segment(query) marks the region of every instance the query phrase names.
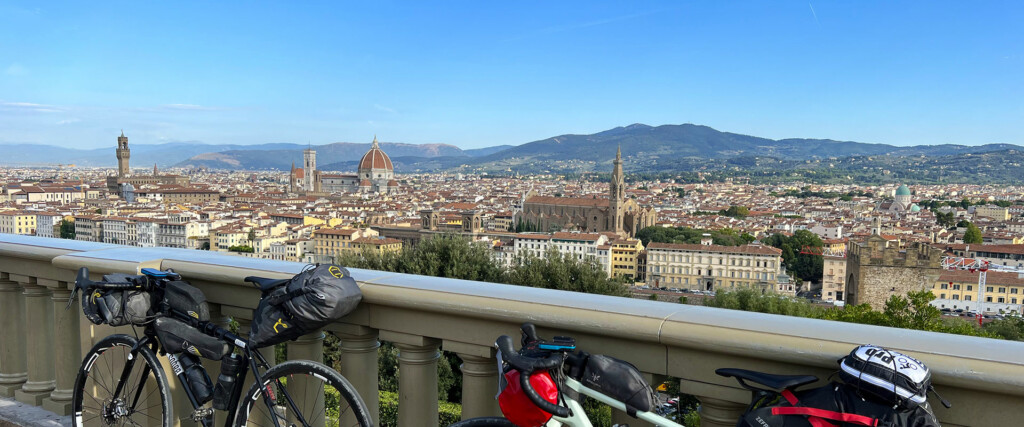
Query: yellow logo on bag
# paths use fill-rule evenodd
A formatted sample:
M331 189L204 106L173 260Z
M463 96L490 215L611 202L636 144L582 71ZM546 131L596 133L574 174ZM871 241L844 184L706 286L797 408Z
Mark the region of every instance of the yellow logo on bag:
M281 318L279 318L273 327L275 333L279 333L278 328L279 325L286 329L289 327L288 325L283 322Z
M339 267L335 266L330 266L328 270L331 275L337 278L341 278L343 277L343 273Z
M101 298L102 296L100 292L98 291L96 291L92 296L91 303L94 304L95 304L97 298Z
M193 311L188 311L188 314L192 317L196 319L199 319L199 314Z
M197 356L202 356L201 352L194 346L190 346L188 349L189 352Z

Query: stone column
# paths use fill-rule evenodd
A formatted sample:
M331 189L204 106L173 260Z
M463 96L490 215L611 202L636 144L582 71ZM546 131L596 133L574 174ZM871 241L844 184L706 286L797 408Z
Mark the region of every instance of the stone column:
M497 394L498 374L496 358L462 353L457 353L462 360L461 370L463 375L462 386L462 420L478 417L497 416L502 415L495 396Z
M78 370L82 362L79 332L80 304L67 308L71 293L66 282L59 282L57 288L52 291L52 306L55 329L54 350L56 388L43 402L43 409L62 415L70 415L72 393Z
M9 398L14 397L15 391L21 388L27 379L27 373L25 339L25 331L26 327L23 308L23 298L21 294L22 289L18 283L11 280L7 273L0 273L0 325L5 325L6 331L0 334L0 396Z
M27 336L31 337L26 344L27 354L32 356L27 358L28 379L21 389L15 392L15 399L23 403L38 406L42 406L42 400L55 389L53 346L53 317L51 313L50 290L35 283L35 278L26 278L22 285L24 289L25 305L25 324L27 328Z
M747 405L703 396L698 396L701 403L700 411L701 421L701 427L734 427Z
M308 416L316 412L321 412L320 417L315 419L305 419L310 426L324 426L326 421L321 411L314 411L315 408L324 406L324 395L321 380L314 378L297 378L291 378L287 386L288 391L303 415ZM288 360L310 360L319 363L323 363L323 343L325 336L323 332L318 331L302 336L296 340L288 343ZM297 421L289 417L289 421L293 422Z
M399 404L398 427L437 427L439 422L438 413L438 393L437 364L440 357L439 346L439 340L419 336L418 343L408 343L394 342L399 351L398 359L400 372L399 379Z
M378 366L378 349L380 345L377 330L365 328L364 333L359 335L337 334L341 341L340 345L341 357L341 373L347 380L351 382L366 404L375 425L379 425L379 397Z

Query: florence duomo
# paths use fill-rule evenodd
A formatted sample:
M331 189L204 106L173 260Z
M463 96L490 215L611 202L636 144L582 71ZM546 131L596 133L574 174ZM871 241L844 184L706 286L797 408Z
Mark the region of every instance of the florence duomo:
M316 151L311 148L303 150L303 168L296 168L293 164L289 174L289 193L358 193L389 194L398 191L398 183L394 178L394 169L391 159L380 147L375 135L371 147L362 157L359 161L356 174L325 174L318 170L316 164Z

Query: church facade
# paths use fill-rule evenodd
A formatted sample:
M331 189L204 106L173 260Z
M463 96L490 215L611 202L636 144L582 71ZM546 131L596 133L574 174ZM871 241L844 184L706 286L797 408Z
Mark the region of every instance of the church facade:
M623 236L634 237L639 230L657 224L657 212L651 207L642 207L633 199L625 198L625 187L620 148L616 155L608 198L594 198L531 196L526 199L519 217L535 229L541 231L564 230L576 230L592 232L613 232Z
M394 178L394 167L388 155L381 148L375 136L370 149L364 154L359 163L356 174L322 174L316 167L316 152L311 149L304 150L304 168L298 168L292 167L289 177L289 191L293 193L360 193L389 194L398 191L398 183Z
M107 177L106 183L108 192L112 194L122 194L126 185L128 185L133 189L137 189L143 185L148 185L171 184L185 186L189 185L190 181L188 177L173 175L158 175L156 166L154 164L153 175L133 175L130 166L130 149L128 145L128 140L123 131L117 139L117 147L115 152L118 163L117 175Z

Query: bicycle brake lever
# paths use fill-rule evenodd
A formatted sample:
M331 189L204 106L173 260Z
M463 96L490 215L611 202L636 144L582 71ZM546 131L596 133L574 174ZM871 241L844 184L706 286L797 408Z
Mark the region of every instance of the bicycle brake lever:
M65 308L65 312L66 311L71 308L72 305L78 293L79 289L77 285L76 285L72 291L72 293L70 294L68 302Z

